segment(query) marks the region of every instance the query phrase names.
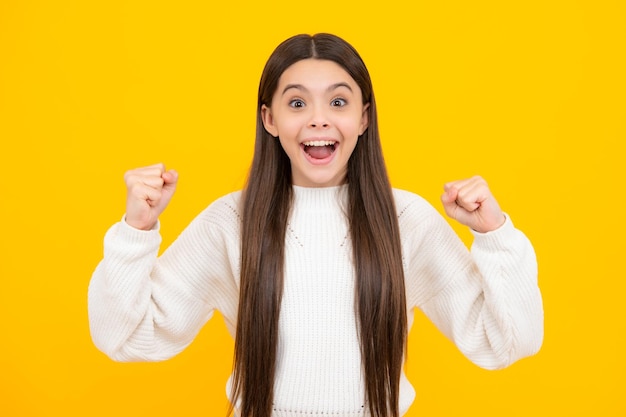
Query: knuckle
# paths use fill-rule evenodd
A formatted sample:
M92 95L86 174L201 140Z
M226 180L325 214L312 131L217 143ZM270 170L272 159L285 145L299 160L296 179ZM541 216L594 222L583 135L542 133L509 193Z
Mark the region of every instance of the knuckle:
M458 190L457 196L457 200L459 201L463 201L467 200L469 195L469 191L467 189L461 188L463 189Z
M135 186L136 185L132 185L128 187L128 192L131 197L136 198L141 198L144 193L142 192L141 187Z
M128 183L134 175L134 170L130 170L125 172L123 177L125 182Z
M477 175L475 177L474 175L474 180L479 184L486 186L487 184L486 180L481 176Z

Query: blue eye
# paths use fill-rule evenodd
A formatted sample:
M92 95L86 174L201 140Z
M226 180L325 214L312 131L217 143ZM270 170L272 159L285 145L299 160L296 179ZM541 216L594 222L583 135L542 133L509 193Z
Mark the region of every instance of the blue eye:
M342 107L346 105L347 103L347 101L345 99L341 98L336 98L331 101L331 106L338 107Z
M289 106L293 107L294 108L299 108L304 107L305 104L304 103L301 99L294 99L289 102Z

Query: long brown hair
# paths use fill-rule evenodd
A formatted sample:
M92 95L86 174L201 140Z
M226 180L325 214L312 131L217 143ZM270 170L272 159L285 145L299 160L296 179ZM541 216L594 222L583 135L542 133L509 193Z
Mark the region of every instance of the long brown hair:
M330 34L296 35L286 40L277 47L266 63L259 85L255 150L247 184L243 192L242 213L240 294L235 345L233 386L230 413L236 403L241 417L270 417L272 410L278 339L278 326L283 286L285 232L292 201L292 182L290 161L279 142L266 131L262 123L261 109L264 104L269 107L281 75L289 66L300 60L312 58L334 61L346 70L362 90L363 104L369 103L368 128L359 139L348 163L347 175L348 191L348 217L355 269L355 306L364 375L367 405L373 417L398 417L399 385L406 345L407 315L399 229L393 197L382 154L378 129L376 106L370 77L365 65L356 50L342 39Z

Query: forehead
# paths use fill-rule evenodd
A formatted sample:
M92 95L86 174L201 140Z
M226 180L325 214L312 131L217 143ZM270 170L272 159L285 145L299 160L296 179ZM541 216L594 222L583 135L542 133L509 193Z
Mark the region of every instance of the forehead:
M308 89L323 88L342 82L349 84L355 91L360 89L354 80L346 70L338 64L330 60L316 59L311 58L298 61L287 68L282 74L279 80L277 91L281 91L284 86L291 84L302 85Z

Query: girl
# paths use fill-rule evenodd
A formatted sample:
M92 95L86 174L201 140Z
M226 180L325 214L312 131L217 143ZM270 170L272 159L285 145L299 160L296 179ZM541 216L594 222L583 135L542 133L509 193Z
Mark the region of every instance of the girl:
M358 53L342 39L328 34L294 36L278 46L266 64L259 86L256 142L252 166L245 189L217 200L197 217L159 259L159 214L165 209L176 187L178 174L159 165L132 170L124 175L128 192L125 218L106 233L104 258L94 272L89 289L89 309L92 337L98 348L117 361L164 360L182 351L216 310L220 310L235 341L234 368L228 383L232 412L241 417L349 416L398 417L405 413L414 399L414 392L402 369L414 308L420 308L475 364L489 369L501 368L538 351L543 338L543 315L533 247L502 212L483 179L476 177L447 184L442 199L446 214L472 229L475 237L471 255L443 218L418 195L390 188L380 146L376 107L370 77Z

